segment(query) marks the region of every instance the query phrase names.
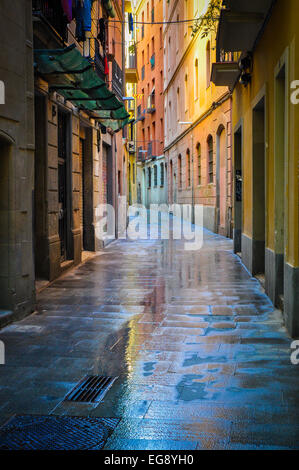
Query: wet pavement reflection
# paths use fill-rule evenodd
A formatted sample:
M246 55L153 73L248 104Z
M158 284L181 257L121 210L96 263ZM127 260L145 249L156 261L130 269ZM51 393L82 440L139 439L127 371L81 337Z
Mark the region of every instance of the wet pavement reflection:
M279 449L299 447L299 367L290 363L291 342L282 323L281 313L276 311L256 280L249 275L238 257L233 254L231 241L206 231L203 248L195 252L184 251L184 241L168 240L117 241L106 248L104 252L55 282L39 295L37 313L0 331L0 340L4 341L6 349L6 364L0 367L0 425L15 413L45 414L120 418L120 422L106 444L106 449ZM101 404L96 405L62 402L63 397L86 374L119 376Z

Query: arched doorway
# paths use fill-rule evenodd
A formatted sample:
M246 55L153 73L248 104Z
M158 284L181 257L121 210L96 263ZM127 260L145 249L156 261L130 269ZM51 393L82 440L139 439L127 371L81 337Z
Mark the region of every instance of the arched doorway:
M217 149L216 172L216 187L217 223L218 231L221 235L228 236L227 217L227 160L226 137L225 127L221 125L218 130L217 135Z

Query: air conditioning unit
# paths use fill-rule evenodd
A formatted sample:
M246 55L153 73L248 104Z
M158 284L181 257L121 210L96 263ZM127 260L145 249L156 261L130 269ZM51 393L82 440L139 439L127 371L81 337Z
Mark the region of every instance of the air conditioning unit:
M128 151L131 153L135 153L136 149L135 151L135 143L133 141L129 141L131 142L128 142Z

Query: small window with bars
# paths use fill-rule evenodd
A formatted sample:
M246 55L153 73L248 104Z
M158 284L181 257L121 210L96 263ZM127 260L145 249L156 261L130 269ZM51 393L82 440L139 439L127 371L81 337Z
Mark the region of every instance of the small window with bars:
M150 190L151 186L151 168L148 168L148 187Z
M160 183L161 187L164 187L164 165L162 162L160 165Z
M201 147L200 143L198 143L197 148L197 182L199 186L202 184L201 171Z
M191 185L191 171L190 156L190 152L188 148L186 155L187 171L187 186L190 187Z
M212 136L209 136L208 141L208 179L209 183L213 183L213 144L213 140Z
M158 181L157 169L157 165L155 165L154 168L154 187L157 187Z

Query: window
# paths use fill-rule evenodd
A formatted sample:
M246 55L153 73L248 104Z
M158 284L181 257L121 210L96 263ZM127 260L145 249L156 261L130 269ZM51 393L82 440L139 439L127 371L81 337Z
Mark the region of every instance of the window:
M155 165L154 168L154 187L157 187L158 182L157 171L157 165Z
M184 5L184 17L185 19L189 19L188 10L188 0L185 0ZM188 22L184 23L184 36L186 36L188 32L188 23L186 23Z
M182 187L182 159L180 154L178 157L178 171L179 180L178 182L180 190Z
M201 185L201 146L199 142L197 145L197 179L198 185Z
M188 149L186 153L186 161L187 179L187 187L190 187L191 185L191 173L190 156L190 150Z
M164 47L163 46L163 38L162 31L162 27L160 27L159 36L160 48Z
M207 144L208 142L208 181L209 183L213 183L213 140L212 136L209 136L208 139Z
M150 190L151 186L151 168L148 168L148 187Z
M121 195L121 171L118 171L118 194Z
M195 100L198 99L199 95L199 80L198 63L198 59L196 58L195 62L194 79L194 84L195 96Z
M160 165L160 184L162 188L164 185L164 165L162 162Z
M145 38L144 37L144 12L142 12L142 22L141 35L141 39Z
M151 16L151 20L153 24L155 20L154 7L154 0L152 0L152 5Z
M177 91L177 119L179 122L180 118L180 89L178 86Z
M185 77L184 83L185 87L185 112L187 112L188 108L188 75L186 72Z
M208 41L206 49L206 77L207 89L210 85L211 73L211 52L210 41Z
M180 18L178 14L177 16L177 24L178 24L176 36L176 55L177 53L178 55L179 49L180 43L179 45L180 37L180 30L181 32L180 26L180 22L179 24Z

